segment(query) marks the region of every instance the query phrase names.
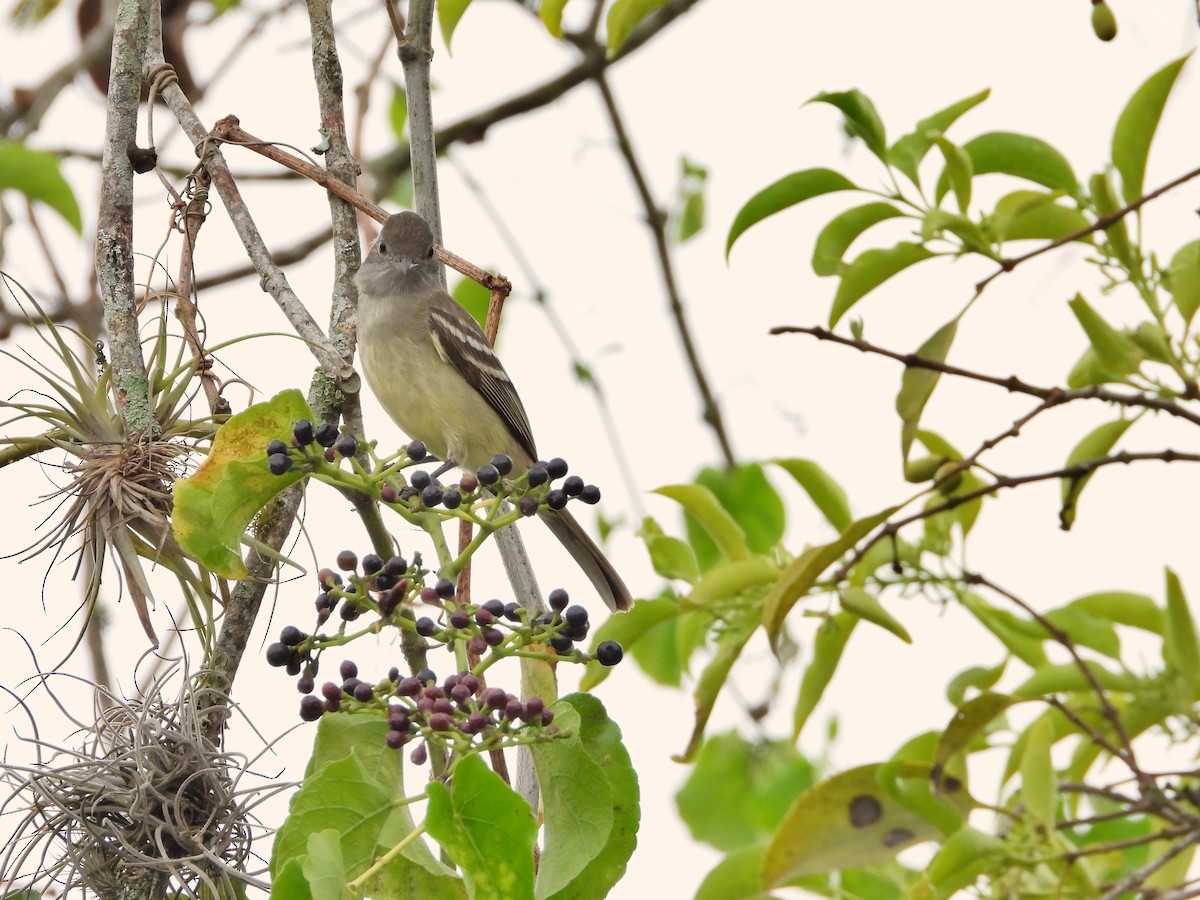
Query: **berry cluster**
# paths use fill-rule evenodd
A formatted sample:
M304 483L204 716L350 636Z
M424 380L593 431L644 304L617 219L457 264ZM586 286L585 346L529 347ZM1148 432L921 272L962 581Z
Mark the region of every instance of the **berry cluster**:
M326 422L314 427L310 420L302 419L294 422L290 445L279 439L270 441L266 448L269 470L276 475L282 475L290 471L297 460L303 460L308 454L310 446L315 443L324 449L323 454L326 461L332 463L339 457L353 457L358 451L358 442L353 435L340 433L337 427Z
M539 697L533 695L524 701L498 687L485 688L478 676L469 670L450 675L439 685L436 675L429 669L403 678L394 666L383 681L375 684L360 679L357 664L347 659L340 666L341 685L330 681L323 684L319 695L305 696L301 702L301 718L313 722L326 713L334 713L346 708L357 710L374 709L386 716L388 728L386 743L393 749L399 749L415 739L423 742L412 753L414 763L423 763L427 757L426 743L431 742L461 751L473 743L477 749L490 750L554 737L558 731L552 724L554 715Z

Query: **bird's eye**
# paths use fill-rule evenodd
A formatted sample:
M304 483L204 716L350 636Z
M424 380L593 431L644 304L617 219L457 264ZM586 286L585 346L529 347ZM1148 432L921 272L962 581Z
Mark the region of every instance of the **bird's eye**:
M381 239L377 245L378 252L382 255L387 255L387 248L385 243Z
M435 251L431 247L427 254L427 258L429 259L433 259L435 255Z

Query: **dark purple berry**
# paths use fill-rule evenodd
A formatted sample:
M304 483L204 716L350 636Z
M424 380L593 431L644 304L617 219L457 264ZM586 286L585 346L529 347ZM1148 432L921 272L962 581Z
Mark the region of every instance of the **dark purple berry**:
M550 640L550 645L559 656L571 654L574 648L573 641L568 637L562 634L558 634Z
M587 609L579 605L572 605L565 610L563 617L567 624L571 627L576 628L585 626L588 622L588 613Z
M358 668L356 663L351 660L345 660L340 664L339 671L340 676L345 680L357 677L358 673Z
M408 676L400 680L395 689L395 693L399 696L414 696L420 692L421 688L421 683L415 676Z
M595 505L601 498L601 494L600 489L595 485L589 484L584 487L578 498L583 502L590 505Z
M577 496L584 490L584 481L577 475L572 475L565 479L563 483L562 488L568 496Z
M289 676L295 676L299 675L302 669L303 663L302 659L294 654L288 659L285 668L285 670Z
M330 446L329 448L324 448L323 455L326 461L330 463L334 463L336 458L335 450Z
M434 731L440 732L449 731L453 724L452 716L443 712L437 712L430 716L428 722L430 728Z
M419 595L420 600L424 603L438 606L442 606L441 600L437 592L433 587L426 586L421 588Z
M332 609L336 602L330 593L326 591L319 594L315 602L315 606L318 611L322 609Z
M437 683L437 677L433 671L427 668L417 673L416 678L423 685L433 685Z
M526 496L520 499L518 503L518 509L523 516L528 517L535 515L539 507L539 502L536 497Z
M442 491L441 487L435 484L430 484L421 491L421 500L423 505L429 508L433 508L441 504L442 500Z
M450 697L456 702L461 704L467 701L474 693L464 684L458 683L453 686L450 691Z
M300 693L305 694L310 694L313 690L315 686L315 682L312 676L308 674L304 674L297 680L297 688Z
M469 494L475 491L479 484L478 479L474 473L464 472L459 482L459 489L465 493Z
M337 453L343 457L353 457L357 452L357 441L354 436L346 434L340 437L335 441L334 448Z
M445 697L440 697L434 700L433 711L434 714L440 714L452 716L454 712L454 707L451 701Z
M421 743L411 752L410 757L411 762L416 765L422 765L428 760L428 752L425 744Z
M430 473L424 470L414 470L409 477L409 484L418 491L422 491L432 483L432 477Z
M562 510L567 504L569 498L563 490L559 489L555 489L548 492L546 497L547 506L551 509L556 510Z
M355 621L361 614L363 610L356 605L348 601L341 606L340 615L344 621Z
M541 726L548 726L553 722L554 716L554 711L547 709L542 712L541 719Z
M419 462L425 458L427 454L427 449L424 443L418 440L414 440L407 445L406 451L409 459L415 462Z
M607 640L600 643L597 647L595 653L595 659L603 665L609 667L616 665L623 659L623 649L620 643L611 640Z
M393 682L399 682L400 676L399 669L394 666L389 669L388 675L388 679Z
M343 550L337 555L336 560L338 567L344 571L354 571L358 563L357 555L352 550Z
M356 700L363 702L368 702L373 698L374 694L373 687L369 684L365 682L360 682L355 687L353 694Z
M467 688L472 695L479 689L479 679L472 672L466 672L460 678L459 683Z
M320 718L325 709L325 704L320 698L310 695L302 698L300 704L300 715L303 720L309 722L315 721Z
M476 711L469 714L466 720L461 726L461 730L468 734L475 734L482 730L490 724L492 720L488 715L480 711Z
M508 475L512 470L513 466L513 462L511 458L504 454L496 454L490 461L491 466L495 468L500 475Z
M523 705L518 698L513 697L507 701L503 711L504 718L511 720L515 720L521 717L524 709Z
M427 716L433 713L435 701L431 698L423 696L416 703L417 713L421 716Z
M546 469L549 475L553 479L561 478L567 474L569 468L567 462L561 458L557 457L550 460L546 465Z
M327 699L339 699L342 695L342 688L333 682L327 681L321 686L321 694Z
M334 713L338 712L341 708L341 697L331 698L333 699L327 698L324 702L324 707L327 712Z
M295 422L293 428L293 437L297 445L302 447L312 443L314 436L314 432L313 423L307 419L302 419Z
M500 478L500 473L494 465L488 463L479 467L476 471L476 476L479 482L485 485L491 485L496 483Z
M266 455L271 456L277 454L287 454L289 450L289 446L281 440L276 439L269 442L266 448Z
M491 613L493 617L498 618L504 614L505 606L503 602L498 599L493 598L482 604L481 608Z
M379 591L385 591L390 589L396 584L398 579L384 572L375 575L373 582L373 589Z
M269 644L266 651L266 659L269 665L273 667L281 667L286 666L292 655L290 648L280 642Z
M391 485L383 485L380 490L380 497L382 502L389 503L396 503L399 499L399 495L395 488Z
M483 696L484 705L492 709L502 709L508 701L508 694L501 688L493 687L487 689Z
M380 571L383 566L383 562L379 556L373 553L369 553L364 555L361 561L363 573L367 575L372 575Z
M341 575L328 568L321 568L317 574L317 578L320 586L327 589L343 583Z
M386 745L391 749L397 750L403 747L410 739L410 734L406 731L389 731L385 738Z
M428 617L422 617L416 620L415 626L416 632L423 637L430 637L436 633L438 629L434 620Z
M462 501L462 497L458 490L451 488L442 492L441 499L442 505L451 510L459 507Z
M528 470L527 477L528 483L530 487L537 487L546 483L549 479L549 473L544 465L539 464L533 466Z
M484 626L481 630L481 635L488 646L493 647L499 646L504 640L504 634L497 628L490 626Z
M464 629L469 627L470 623L470 616L465 610L457 610L450 614L449 621L451 627L458 629Z
M468 640L467 645L468 653L477 657L486 652L489 646L485 638L481 635L474 635Z
M268 457L268 467L270 472L277 476L287 473L292 467L292 461L290 456L285 453L276 453Z
M293 647L299 644L305 640L307 636L302 630L293 625L288 625L281 630L280 637L280 642L289 647Z
M402 707L398 706L391 706L388 711L387 719L388 729L395 731L407 731L411 725L408 711Z
M494 622L496 617L491 610L481 607L475 611L474 616L476 622L481 625L490 625Z
M441 688L434 684L430 684L424 688L423 696L433 701L444 697L444 693Z
M569 597L568 592L561 588L556 588L549 593L547 600L550 607L554 610L561 611L565 609L569 602Z
M329 423L323 423L315 429L315 438L318 444L329 449L338 440L339 434L337 427Z
M331 608L326 607L321 609L318 611L317 622L318 626L323 625L329 618L332 612Z
M521 622L521 617L520 613L521 609L520 605L514 601L511 601L504 605L504 617L510 621L517 622Z
M590 623L585 621L582 625L572 626L569 625L560 633L575 642L581 642L585 640L590 630Z
M438 596L442 598L449 598L453 596L455 591L455 586L453 582L446 578L442 578L437 581L434 588Z
M522 718L529 721L540 716L545 707L542 698L535 696L530 696L526 702Z
M404 557L400 556L392 556L383 566L383 572L393 578L399 578L408 570L408 564Z

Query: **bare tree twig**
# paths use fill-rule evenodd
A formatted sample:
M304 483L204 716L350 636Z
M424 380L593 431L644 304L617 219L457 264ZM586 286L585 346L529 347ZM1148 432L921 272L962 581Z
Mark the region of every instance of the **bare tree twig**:
M602 71L595 79L600 92L621 153L643 207L647 226L651 230L656 252L656 256L677 334L683 346L685 357L702 401L702 418L713 430L726 465L733 466L736 461L731 444L716 397L712 392L699 355L676 280L665 226L666 216L656 203L645 177L615 99Z

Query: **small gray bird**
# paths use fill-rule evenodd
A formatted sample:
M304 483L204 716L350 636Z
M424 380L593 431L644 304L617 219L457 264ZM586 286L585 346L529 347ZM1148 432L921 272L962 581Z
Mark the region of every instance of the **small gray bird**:
M355 277L359 293L358 345L362 368L369 386L392 419L411 438L421 440L435 457L473 471L501 452L512 458L516 474L526 471L538 458L527 415L512 383L477 322L441 287L432 234L428 224L418 214L406 211L390 216ZM539 515L590 579L602 599L613 610L627 610L633 601L619 574L568 511L542 510Z

